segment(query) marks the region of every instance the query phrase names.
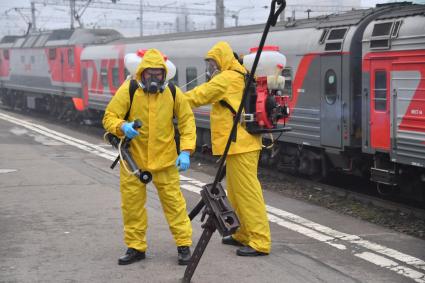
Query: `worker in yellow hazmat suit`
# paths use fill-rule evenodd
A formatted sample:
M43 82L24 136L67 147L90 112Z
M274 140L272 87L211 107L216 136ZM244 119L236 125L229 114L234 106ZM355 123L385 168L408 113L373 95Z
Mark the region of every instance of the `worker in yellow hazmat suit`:
M239 246L237 254L241 256L256 256L270 254L271 244L270 230L261 187L257 177L257 167L262 144L260 135L252 135L245 130L243 125L239 123L237 127L236 141L231 144L226 161L226 176L228 197L240 220L241 225L235 235L222 238L222 243ZM222 155L233 124L233 117L239 106L241 101L245 84L244 76L247 72L234 56L232 48L225 42L219 42L206 54L207 74L209 81L185 93L186 98L192 107L197 107L208 104L212 104L210 116L212 148L214 155Z
M165 80L167 68L161 53L155 49L150 49L145 54L135 74L135 78L139 86L135 92L131 107L130 106L129 81L125 81L118 90L106 108L103 123L105 130L121 138L125 136L132 139L130 146L130 153L139 167L152 173L153 183L157 189L164 213L177 246L178 254L178 263L185 266L190 260L191 255L190 251L192 231L190 220L187 214L185 201L180 189L180 183L178 169L185 170L190 166L190 153L195 150L196 138L196 129L193 113L181 90L176 87L175 98ZM147 213L145 208L146 198L146 185L140 182L138 178L130 174L121 165L120 176L121 203L124 226L124 239L128 248L126 254L118 259L118 263L123 266L145 258L145 252L147 248L146 236L147 222ZM180 154L178 157L174 137L173 115L177 118L180 135ZM132 128L135 119L141 120L142 126L138 131ZM123 119L130 108L128 121Z

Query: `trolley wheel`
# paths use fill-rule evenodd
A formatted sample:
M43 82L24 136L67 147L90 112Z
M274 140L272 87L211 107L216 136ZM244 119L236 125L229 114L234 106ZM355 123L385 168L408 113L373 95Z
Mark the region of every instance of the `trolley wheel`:
M140 174L140 180L141 182L146 184L150 182L152 179L152 174L148 171L141 171Z

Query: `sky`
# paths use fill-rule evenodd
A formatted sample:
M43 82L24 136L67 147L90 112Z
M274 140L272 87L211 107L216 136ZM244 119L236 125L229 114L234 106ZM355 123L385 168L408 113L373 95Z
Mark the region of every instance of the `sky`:
M117 3L129 7L134 6L134 10L116 10L94 9L89 6L81 18L85 27L104 27L117 29L126 36L138 36L140 32L139 21L140 14L139 10L140 0L117 0ZM27 26L27 22L31 19L30 4L31 0L0 0L0 37L9 34L16 34L21 35L25 33ZM269 10L264 7L270 4L271 0L224 0L224 5L229 14L238 15L238 25L246 25L260 23L264 23L267 18ZM143 17L144 26L143 31L144 35L182 31L185 27L185 15L179 14L144 12ZM36 4L36 22L37 28L42 30L59 28L70 27L69 7L65 5L51 5ZM304 10L307 5L330 5L330 3L338 3L345 7L373 7L377 3L385 3L389 0L307 0L303 1L287 0L288 5L302 3L304 7L300 11L296 11L296 18L306 17ZM165 0L160 2L152 0L143 0L144 5L171 7L181 6L189 9L206 9L210 11L215 10L215 1L207 0ZM216 19L212 16L191 15L190 12L187 17L186 29L195 30L214 28ZM236 22L235 17L225 17L225 27L234 26ZM52 4L52 2L66 4L69 0L45 0ZM77 0L77 7L81 6L87 0ZM93 2L113 2L108 0L93 0ZM425 4L425 0L415 0ZM319 15L312 12L312 16ZM37 2L43 2L44 0L37 0ZM289 17L289 11L285 16ZM18 8L17 12L14 8Z

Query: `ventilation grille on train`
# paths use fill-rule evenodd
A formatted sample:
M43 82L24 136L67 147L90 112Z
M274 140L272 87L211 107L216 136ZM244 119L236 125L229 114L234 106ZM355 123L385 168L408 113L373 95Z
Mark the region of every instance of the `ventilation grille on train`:
M74 30L60 29L62 30L54 30L50 35L48 39L49 40L65 40L70 38L74 32Z

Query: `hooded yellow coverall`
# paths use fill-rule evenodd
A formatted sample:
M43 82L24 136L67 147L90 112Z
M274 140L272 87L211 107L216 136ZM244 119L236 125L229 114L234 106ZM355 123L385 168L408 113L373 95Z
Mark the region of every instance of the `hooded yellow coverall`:
M138 119L142 120L142 126L139 130L140 134L131 140L130 151L133 158L140 168L150 171L153 176L153 183L157 189L164 213L177 246L191 246L192 227L187 214L185 201L180 189L180 183L178 170L175 165L177 155L174 137L173 114L177 118L180 135L180 149L191 151L195 150L196 140L196 129L194 117L191 108L180 89L176 87L175 102L168 86L162 93L152 94L145 93L141 88L137 89L134 95L128 122ZM127 246L143 252L147 249L146 237L147 223L147 212L145 208L146 198L146 185L140 182L136 176L128 174L121 165L120 174L121 203L124 226L124 239ZM105 110L103 123L105 130L123 139L124 134L120 129L130 105L129 81L125 81L117 91ZM167 67L160 52L155 49L149 49L145 54L136 72L136 80L141 81L141 73L148 68L163 68L167 73Z
M260 135L250 135L240 123L237 128L236 142L231 144L226 161L226 182L228 197L240 220L241 225L237 232L233 234L233 238L245 245L249 246L260 252L269 253L271 248L271 241L270 230L261 186L257 177L257 167L262 143ZM192 107L197 107L208 104L212 104L210 116L212 147L213 155L222 155L233 124L233 114L229 109L219 103L220 100L224 100L236 111L239 107L245 85L244 77L241 73L245 74L246 70L234 57L231 47L225 42L219 42L206 54L206 59L213 59L218 65L221 72L215 76L209 81L184 94Z

